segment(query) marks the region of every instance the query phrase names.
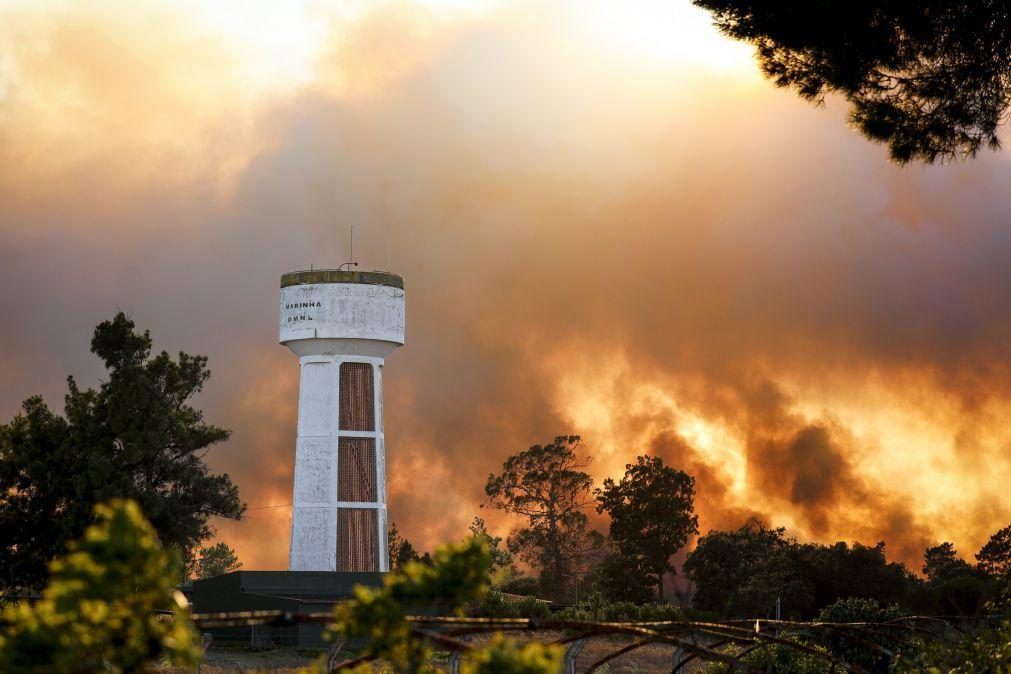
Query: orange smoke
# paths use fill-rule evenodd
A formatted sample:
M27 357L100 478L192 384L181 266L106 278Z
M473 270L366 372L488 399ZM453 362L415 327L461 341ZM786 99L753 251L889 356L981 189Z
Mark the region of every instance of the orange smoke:
M838 110L818 110L731 67L707 68L705 58L663 67L616 55L596 42L607 22L581 33L578 9L565 3L511 4L476 16L398 3L334 20L309 82L249 90L240 55L177 8L106 3L95 9L5 10L0 80L0 194L11 207L0 215L0 313L17 317L0 336L0 411L9 418L22 398L40 391L56 404L68 370L85 383L102 376L85 349L90 328L121 306L152 331L158 348L207 353L214 375L200 404L209 420L235 429L232 441L208 455L215 468L231 473L251 510L245 523L220 525L220 538L236 546L248 569L286 566L298 372L296 359L276 343L277 279L283 271L344 262L347 225L356 225L355 251L364 267L393 268L407 280L408 345L389 358L385 372L390 514L403 534L423 548L463 535L475 514L505 534L510 522L480 509L485 479L509 454L565 432L584 435L596 480L619 475L638 453L653 453L697 476L700 529L736 527L752 516L816 540L886 541L891 553L914 566L925 545L949 539L966 555L1011 519L1008 361L1011 249L1006 223L1008 162L1001 154L954 166L899 169L846 127Z

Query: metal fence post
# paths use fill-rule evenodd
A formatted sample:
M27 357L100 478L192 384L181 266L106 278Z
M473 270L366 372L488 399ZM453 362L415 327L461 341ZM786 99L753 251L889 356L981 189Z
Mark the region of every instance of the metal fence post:
M584 637L571 642L566 650L564 658L564 674L575 674L576 661L580 652L588 639Z
M332 672L335 670L337 663L337 658L345 642L343 639L342 640L338 640L333 643L328 650L327 659L327 672Z
M448 674L459 674L463 652L463 650L456 650L451 653L447 663L448 670ZM464 635L458 639L464 642L470 641L470 635Z
M195 674L200 674L203 658L211 644L213 639L212 634L204 632L201 637L201 657L195 666L194 670Z
M681 666L681 662L686 652L679 646L674 649L672 660L672 674L681 674L683 667Z
M447 665L449 674L459 674L462 655L462 651L453 651L449 657Z

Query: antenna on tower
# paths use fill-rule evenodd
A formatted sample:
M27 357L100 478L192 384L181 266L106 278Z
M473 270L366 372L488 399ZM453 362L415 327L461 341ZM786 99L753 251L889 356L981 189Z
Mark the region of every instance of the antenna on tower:
M354 261L353 246L353 241L354 227L352 224L350 227L350 245L349 256L351 259L350 261L343 263L338 267L338 271L343 270L346 266L350 272L351 267L357 267L358 263Z
M388 218L387 223L386 240L386 270L391 272L391 226Z

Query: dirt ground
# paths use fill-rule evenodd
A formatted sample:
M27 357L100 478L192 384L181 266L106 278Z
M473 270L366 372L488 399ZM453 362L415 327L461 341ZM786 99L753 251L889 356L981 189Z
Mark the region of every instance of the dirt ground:
M301 667L309 665L321 653L305 650L283 649L264 651L252 651L248 649L213 647L207 651L199 674L251 674L255 672L263 672L271 674L293 674Z
M258 672L269 674L293 674L301 667L307 666L320 655L319 651L287 649L252 651L241 647L213 646L207 652L199 674L251 674ZM634 650L611 660L597 671L601 674L632 674L662 672L670 672L673 664L673 647L659 644L651 644ZM628 639L610 638L600 638L587 641L577 657L576 672L584 672L592 665L608 654L630 643ZM525 636L549 643L561 635L550 633ZM439 653L435 663L444 670L447 654ZM480 637L473 640L476 646L491 637ZM351 657L351 653L342 653L340 658ZM698 671L697 664L686 671Z

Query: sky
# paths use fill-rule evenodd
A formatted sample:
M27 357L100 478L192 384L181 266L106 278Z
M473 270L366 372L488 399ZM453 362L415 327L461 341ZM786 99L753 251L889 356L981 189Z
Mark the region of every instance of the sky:
M271 2L0 1L0 421L10 420L33 393L60 410L68 373L95 387L104 373L87 347L93 327L122 309L153 334L156 349L207 354L213 375L197 402L209 421L233 429L232 439L208 453L209 464L233 478L250 510L242 523L218 522L218 537L236 548L247 569L279 569L287 566L298 378L297 358L277 343L278 280L285 271L345 263L351 225L360 269L392 269L406 280L408 344L388 358L384 377L390 518L419 548L462 537L476 515L501 536L514 522L482 506L484 481L511 454L562 434L581 434L595 480L620 476L637 454L652 453L696 476L700 530L736 528L754 517L810 541L885 541L889 555L918 569L924 547L950 539L967 558L1011 518L1011 386L1007 364L1011 355L1011 161L1006 150L947 165L901 167L847 126L845 102L831 97L817 107L761 79L749 47L722 38L687 0Z

